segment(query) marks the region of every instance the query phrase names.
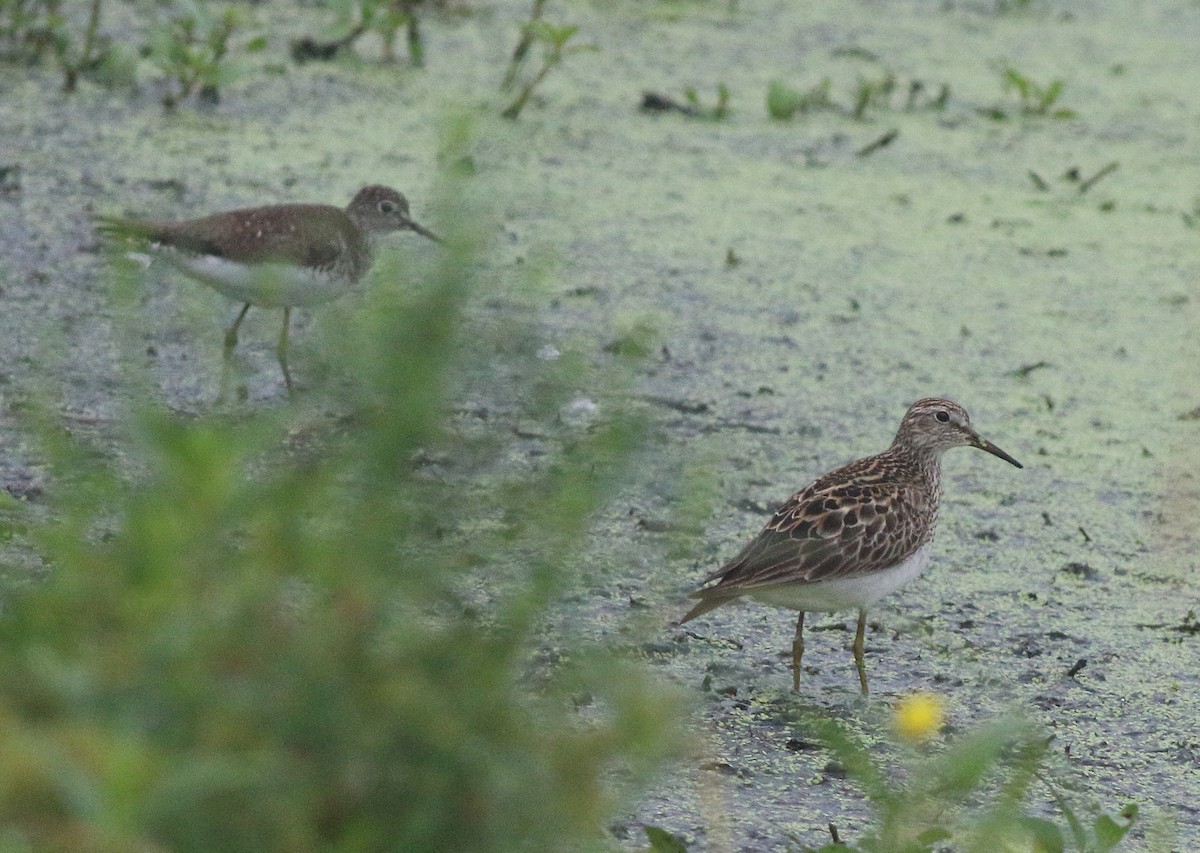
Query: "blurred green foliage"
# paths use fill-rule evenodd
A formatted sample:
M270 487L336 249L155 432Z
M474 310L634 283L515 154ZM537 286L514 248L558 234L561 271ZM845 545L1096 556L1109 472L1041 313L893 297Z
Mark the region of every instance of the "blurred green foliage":
M1137 806L1128 804L1121 812L1122 823L1100 813L1088 829L1054 787L1049 788L1067 823L1067 834L1056 823L1028 812L1024 804L1035 781L1051 785L1041 770L1046 761L1049 742L1030 725L1016 719L1003 719L979 726L935 751L912 751L905 767L889 768L833 718L814 716L807 720L806 728L832 751L841 767L863 788L877 815L873 831L851 846L840 840L807 853L926 853L946 849L990 853L997 850L1034 850L1058 853L1070 847L1086 853L1101 853L1117 848L1137 816Z
M547 609L568 585L590 524L637 458L640 432L630 417L606 415L606 394L623 386L622 368L588 369L578 357L539 361L524 321L481 309L473 278L486 259L482 220L466 178L445 178L439 208L449 247L425 268L384 264L362 309L339 334L340 416L323 419L301 406L185 418L145 399L121 430L117 454L65 433L45 400L30 403L27 417L54 469L55 520L34 532L51 568L46 582L10 594L0 637L0 848L73 851L576 850L598 846L610 811L680 745L675 698L651 684L641 667L543 626ZM579 386L601 399L600 415L585 425L566 424L557 411ZM487 419L463 412L463 400L488 402ZM465 149L465 129L458 127L446 147ZM538 670L534 658L560 661Z

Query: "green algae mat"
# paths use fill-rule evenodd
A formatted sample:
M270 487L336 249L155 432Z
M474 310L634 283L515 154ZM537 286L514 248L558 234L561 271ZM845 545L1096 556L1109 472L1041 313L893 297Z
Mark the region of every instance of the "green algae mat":
M417 219L437 232L437 173L460 167L489 203L481 304L463 320L484 329L497 314L518 313L541 361L570 357L600 367L636 351L632 381L620 394L582 386L561 420L584 431L616 409L635 410L651 436L632 477L594 523L571 590L551 614L543 645L550 659L560 631L639 656L654 678L682 690L690 747L603 828L610 845L644 850L646 826L664 829L692 850L797 850L829 843L830 827L854 844L872 827L871 803L803 722L811 712L835 718L887 766L904 766L904 749L888 736L894 708L913 693L935 696L951 736L1017 714L1049 735L1054 777L1081 814L1140 806L1128 849L1187 850L1200 846L1200 582L1197 573L1200 437L1200 100L1200 9L1194 3L942 2L561 2L541 10L555 26L573 25L567 49L512 118L501 117L520 89L498 90L530 5L508 1L453 4L420 13L421 68L397 36L394 61L370 31L329 61L294 62L288 44L339 28L332 11L280 2L245 5L215 97L178 93L161 68L133 55L117 82L84 72L69 95L53 63L0 66L0 470L6 491L35 508L55 492L15 403L30 387L51 395L62 422L110 442L108 429L146 388L123 381L122 335L134 335L157 406L191 416L213 410L221 373L220 336L237 307L184 278L149 270L132 331L113 290L91 217L101 213L183 217L277 201L344 203L359 186L378 182L403 190ZM755 603L726 607L679 628L691 591L760 528L776 505L823 471L885 448L909 403L943 395L965 406L979 431L1026 465L1021 472L964 450L946 456L940 525L926 573L870 611L865 651L873 695L861 703L851 653L853 613L810 616L800 693L789 692L793 615ZM344 317L367 304L359 292L327 309L298 313L291 362L308 418L339 417L322 389L345 379L321 366ZM274 360L277 316L252 311L242 329L239 406L275 410L289 406ZM112 4L101 33L133 45L151 36L145 4ZM468 115L472 136L460 163L443 163L448 116ZM15 551L4 569L9 586L53 568ZM415 239L384 244L383 253L432 259L439 248ZM1062 823L1051 790L1034 784L1032 812ZM535 42L520 80L533 78L549 41ZM505 419L485 392L460 406Z

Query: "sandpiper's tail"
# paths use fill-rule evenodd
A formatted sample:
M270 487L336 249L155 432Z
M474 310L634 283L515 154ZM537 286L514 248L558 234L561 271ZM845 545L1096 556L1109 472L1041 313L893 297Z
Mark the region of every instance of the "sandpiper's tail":
M157 223L151 221L129 218L100 215L94 218L94 227L97 233L110 240L134 240L154 242L158 242L163 239L162 227Z
M695 605L680 619L674 624L681 625L730 601L741 596L737 594L731 595L723 592L718 592L714 589L706 589L691 593L689 597L700 598L699 602Z

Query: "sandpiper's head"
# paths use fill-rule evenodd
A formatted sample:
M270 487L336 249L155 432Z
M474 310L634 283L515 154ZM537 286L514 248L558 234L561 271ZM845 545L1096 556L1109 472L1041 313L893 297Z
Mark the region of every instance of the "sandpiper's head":
M411 218L407 199L396 190L380 185L369 185L360 189L346 209L346 213L367 236L376 236L401 230L411 230L437 242L441 242L438 237L417 223Z
M1024 467L1002 450L981 437L972 427L968 413L959 405L949 400L940 398L926 398L913 403L904 417L894 440L893 446L901 445L911 449L939 454L945 450L959 446L971 446L985 451L1006 461L1019 468Z

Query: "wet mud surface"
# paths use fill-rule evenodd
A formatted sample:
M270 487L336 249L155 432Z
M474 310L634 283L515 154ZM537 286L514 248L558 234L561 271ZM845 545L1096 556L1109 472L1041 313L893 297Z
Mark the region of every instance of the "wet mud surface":
M526 6L506 1L427 21L426 69L378 65L368 43L357 60L256 73L231 86L217 109L164 115L148 83L136 94L91 86L64 98L50 73L4 70L0 82L0 166L19 164L19 187L0 195L0 476L7 491L36 505L52 488L6 402L27 387L52 388L65 423L101 437L125 404L118 317L89 217L98 211L183 215L280 200L343 202L362 184L381 181L406 191L420 222L435 170L441 120L452 106L476 111L475 174L498 198L493 284L500 300L532 264L546 269L533 300L544 343L603 362L622 331L646 323L657 332L632 400L656 427L639 476L599 524L561 617L587 638L637 650L666 679L692 690L697 756L674 769L612 828L620 843L642 845L642 823L670 829L699 850L779 850L826 841L830 821L850 840L860 837L871 812L859 789L828 770L829 756L806 742L797 721L806 707L832 714L887 753L879 734L896 699L916 689L938 692L957 731L1015 710L1055 735L1055 774L1078 785L1077 804L1143 808L1133 849L1193 849L1200 844L1200 639L1197 624L1198 297L1200 270L1200 110L1192 83L1200 72L1200 10L1193 4L1020 4L907 2L579 4L553 10L600 52L574 55L551 75L518 122L502 122L496 87ZM825 470L884 448L911 400L946 395L968 408L979 431L1025 464L1020 471L970 449L946 454L941 524L926 574L869 613L870 702L860 703L850 650L853 614L811 616L801 694L788 692L792 614L752 604L722 608L682 628L666 627L687 609L686 593L758 530L775 504ZM139 311L137 339L165 406L203 412L218 382L221 333L237 308L172 274L151 274ZM858 83L894 75L898 92L860 117L823 110L776 122L765 111L767 84L776 78L804 90L829 78L831 98L848 105ZM250 403L283 405L273 351L278 313L252 311L242 335ZM1063 79L1061 102L1075 117L1024 116L1000 82L1007 67L1041 83ZM731 114L719 122L638 110L645 89L715 103L718 84L729 86ZM301 311L291 365L300 379L326 319ZM903 108L912 81L950 91L944 108ZM303 30L310 8L272 32L272 52ZM8 583L45 568L20 559L4 568ZM676 524L680 504L699 504L699 529ZM259 16L292 7L268 2Z

